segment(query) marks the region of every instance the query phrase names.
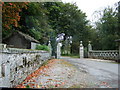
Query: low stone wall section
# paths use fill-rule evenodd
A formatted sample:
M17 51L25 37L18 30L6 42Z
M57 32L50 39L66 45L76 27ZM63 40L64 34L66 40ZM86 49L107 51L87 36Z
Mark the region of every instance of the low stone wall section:
M92 50L90 51L89 52L89 58L103 59L110 60L115 60L115 61L119 60L119 51L117 50L105 50L107 51L103 50Z
M50 57L49 52L45 51L35 50L22 49L12 48L2 48L4 49L0 49L0 87L13 87L21 83L27 76L28 75L33 72L41 66L46 60L50 59Z

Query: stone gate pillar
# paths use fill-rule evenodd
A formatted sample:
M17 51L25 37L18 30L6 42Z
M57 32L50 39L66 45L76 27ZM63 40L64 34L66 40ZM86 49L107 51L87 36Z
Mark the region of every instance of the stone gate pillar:
M90 51L92 51L91 41L89 41L88 48L88 57L90 57Z
M119 48L118 46L119 50L118 59L118 62L120 62L120 39L114 41L118 42Z
M82 43L82 41L80 41L80 46L79 50L80 58L84 58L84 47Z
M91 51L92 50L91 41L89 41L88 47L88 51Z
M57 59L60 59L61 55L61 48L62 44L60 43L58 43L57 46Z
M48 48L49 46L49 58L51 58L52 52L51 42L49 40Z

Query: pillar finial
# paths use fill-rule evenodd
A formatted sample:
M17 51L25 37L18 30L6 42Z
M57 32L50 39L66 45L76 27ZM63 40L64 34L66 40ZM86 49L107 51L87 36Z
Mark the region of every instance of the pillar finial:
M91 41L89 41L89 44L91 44Z
M82 41L80 41L80 46L83 46Z
M80 41L80 44L82 44L82 41Z

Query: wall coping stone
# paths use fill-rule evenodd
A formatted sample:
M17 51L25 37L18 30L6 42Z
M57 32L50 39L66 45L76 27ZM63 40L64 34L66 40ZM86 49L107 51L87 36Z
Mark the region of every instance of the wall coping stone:
M119 52L119 50L90 50L92 51L88 51L91 52Z
M48 51L38 50L27 49L23 49L13 48L2 48L1 50L0 48L0 53L5 53L12 54L16 53L15 54L19 53L17 54L24 53L48 53Z

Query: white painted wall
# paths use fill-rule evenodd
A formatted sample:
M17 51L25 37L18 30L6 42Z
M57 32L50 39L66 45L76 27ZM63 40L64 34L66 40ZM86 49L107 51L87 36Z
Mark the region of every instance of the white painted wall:
M36 47L37 43L31 42L31 49L36 49Z

